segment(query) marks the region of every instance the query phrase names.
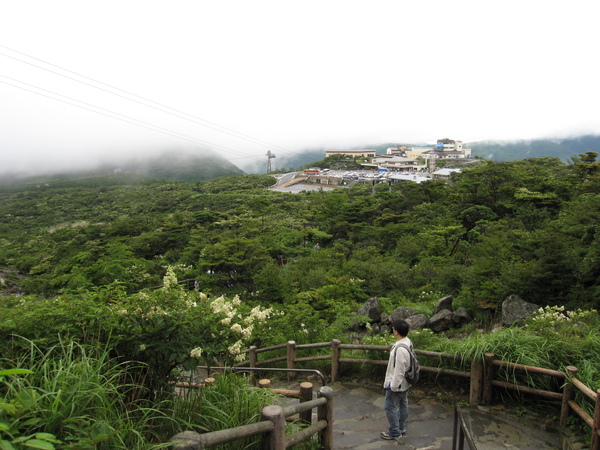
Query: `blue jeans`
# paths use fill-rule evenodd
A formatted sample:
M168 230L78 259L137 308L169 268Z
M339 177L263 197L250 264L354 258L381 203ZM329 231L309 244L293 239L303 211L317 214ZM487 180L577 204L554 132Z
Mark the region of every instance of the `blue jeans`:
M406 422L408 418L408 389L401 392L394 392L390 390L385 391L384 409L389 423L388 433L392 436L399 436L406 432Z

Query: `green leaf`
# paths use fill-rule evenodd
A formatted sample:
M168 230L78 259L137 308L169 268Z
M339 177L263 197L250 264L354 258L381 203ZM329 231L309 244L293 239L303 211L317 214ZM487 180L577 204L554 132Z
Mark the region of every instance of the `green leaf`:
M15 446L14 448L11 443L5 440L0 440L0 450L15 450Z
M1 370L0 372L0 376L17 375L31 374L35 372L32 371L27 369L20 369L16 368L18 369L9 369Z
M41 449L44 450L54 450L55 448L53 444L49 442L37 439L31 439L23 443L23 445L28 447Z
M36 433L35 437L38 439L43 440L50 442L57 443L61 443L61 441L57 439L56 440L56 436L50 433L40 432L42 433Z

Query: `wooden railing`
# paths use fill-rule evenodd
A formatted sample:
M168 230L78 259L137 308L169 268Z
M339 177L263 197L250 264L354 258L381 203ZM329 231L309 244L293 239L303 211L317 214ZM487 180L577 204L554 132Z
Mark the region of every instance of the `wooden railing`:
M575 377L577 369L573 367L566 368L567 376L561 371L497 360L495 355L488 353L480 360L466 360L459 355L426 351L416 349L415 353L419 356L427 357L428 361L436 359L441 363L436 367L421 365L421 372L465 378L469 379L470 385L469 403L474 406L482 402L492 404L494 388L514 390L520 393L539 396L561 402L560 426L564 427L571 412L577 414L591 429L591 450L600 450L600 390L595 392ZM389 350L390 346L351 344L343 344L338 339L331 342L297 345L292 341L280 345L259 349L253 346L248 350L249 359L237 365L252 367L266 366L285 361L288 369L296 369L296 364L316 361L331 360L330 382L336 382L340 375L342 364L356 364L387 365L387 359L380 360L349 358L342 357L342 350L383 351ZM511 383L497 379L498 369L504 369L528 375L535 374L551 377L557 387L556 391L537 389L523 384ZM595 408L593 417L585 412L585 408L576 402L572 392L576 389L593 402ZM297 357L298 350L330 348L330 353L311 357ZM285 355L262 360L257 359L259 354L276 351L286 349ZM446 364L470 367L468 371L454 368L441 367ZM287 379L293 379L296 375L290 372Z
M419 350L414 351L426 361L439 360L438 367L421 365L421 372L469 379L470 385L469 403L476 407L481 401L492 404L494 388L514 390L520 393L544 397L561 402L560 425L564 427L570 414L574 411L591 429L591 450L600 450L600 390L594 392L576 377L577 369L573 367L566 367L566 374L559 371L497 360L495 355L487 352L481 360L464 359L460 355ZM280 450L296 444L318 433L322 447L333 448L332 407L332 390L322 385L318 399L285 408L270 406L263 410L263 422L230 429L202 434L187 432L174 436L183 442L174 449L201 449L260 434L267 434L270 448ZM332 383L339 379L342 365L355 364L387 365L387 360L348 358L342 358L342 351L389 351L390 346L350 344L343 344L338 339L331 342L297 345L292 340L287 343L260 349L252 346L248 351L249 359L235 366L240 369L262 367L265 371L270 370L266 367L283 361L290 380L303 370L297 368L295 364L331 360L330 378ZM555 391L532 388L516 381L512 383L498 379L500 369L528 375L534 374L551 377L557 387ZM304 412L306 418L310 417L309 409L317 407L319 416L317 423L312 424L295 435L286 437L282 427L286 417ZM471 439L457 406L458 415L455 419L455 439ZM576 400L574 392L579 392L594 403L595 408L593 418ZM327 354L298 358L298 350L330 348ZM258 355L277 351L286 354L259 360ZM474 443L468 442L471 449L475 450ZM458 369L468 367L468 371Z
M317 435L319 448L333 449L333 390L328 386L323 386L318 390L317 399L307 399L307 395L312 397L312 384L304 382L299 391L292 391L274 390L277 392L288 397L297 397L301 399L300 403L290 406L270 405L262 409L262 421L233 428L200 434L192 431L186 431L173 436L170 440L172 450L200 450L260 435L265 435L265 448L272 450L279 450L294 446ZM299 421L304 427L297 432L289 435L285 435L286 418L299 415ZM317 422L312 424L312 411L315 407L317 411Z
M464 414L463 416L462 411L458 405L455 405L454 412L454 428L453 435L452 450L463 450L465 442L466 441L468 445L470 450L477 450L476 446L464 419Z

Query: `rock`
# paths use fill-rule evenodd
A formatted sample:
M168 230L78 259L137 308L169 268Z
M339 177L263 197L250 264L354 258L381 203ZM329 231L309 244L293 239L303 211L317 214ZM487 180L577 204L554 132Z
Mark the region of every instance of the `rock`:
M456 311L453 312L452 317L452 321L454 325L454 326L458 327L470 321L470 316L467 310L463 307L459 307Z
M357 313L358 315L366 317L369 319L368 323L373 323L381 321L381 309L378 297L374 297L368 299L359 309ZM364 326L366 322L362 320L357 321L350 325L350 330L357 331L364 330Z
M390 319L393 323L394 320L405 319L415 314L414 310L408 307L401 306L393 310L391 314Z
M518 296L513 294L506 298L502 304L502 326L524 326L524 319L531 316L539 307L536 305L525 301Z
M383 324L390 325L391 323L391 315L383 312L381 314L381 323Z
M433 332L438 333L443 332L448 330L452 327L453 323L452 318L453 314L450 310L442 309L441 311L434 315L429 319L428 326Z
M378 297L374 297L369 299L358 309L358 314L369 318L371 322L379 322L381 319L381 309Z
M422 314L415 314L405 319L408 324L409 324L410 330L418 329L422 329L426 327L427 323L427 319L426 315Z
M385 335L390 334L391 332L391 328L389 325L385 324L380 327L380 334Z
M442 298L437 302L432 314L434 316L438 313L443 310L448 310L452 312L453 311L452 304L453 300L453 296L447 296Z

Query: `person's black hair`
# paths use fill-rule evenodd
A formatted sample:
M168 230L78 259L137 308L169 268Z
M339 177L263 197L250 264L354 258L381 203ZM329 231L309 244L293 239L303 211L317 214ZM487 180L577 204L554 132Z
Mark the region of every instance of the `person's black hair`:
M398 332L401 336L406 337L408 334L410 326L409 325L405 320L399 319L398 320L394 320L392 323L392 328Z

